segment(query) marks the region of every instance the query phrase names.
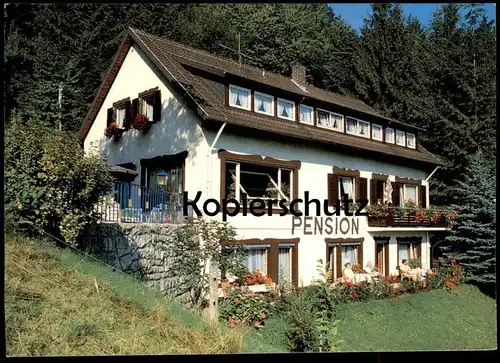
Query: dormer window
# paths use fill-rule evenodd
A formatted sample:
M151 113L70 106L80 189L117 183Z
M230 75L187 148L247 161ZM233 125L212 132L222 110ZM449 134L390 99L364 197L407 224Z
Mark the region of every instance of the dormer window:
M323 110L318 109L318 126L321 127L325 128L332 129L343 132L344 120L344 116L342 115Z
M278 107L278 117L290 120L295 120L295 103L292 101L290 101L278 98L277 109Z
M405 139L405 135L404 131L396 130L396 144L400 146L406 146Z
M358 123L358 132L359 136L370 138L370 123L365 121L359 120Z
M309 106L304 105L300 105L300 122L312 125L313 123L313 108Z
M254 108L255 112L260 113L261 113L273 116L274 114L274 97L263 93L258 92L254 92Z
M346 122L346 132L350 134L357 134L357 120L349 117L347 117Z
M387 143L391 143L394 144L395 140L394 129L392 128L386 128L385 131L385 140Z
M242 108L240 109L250 110L250 90L232 85L229 85L229 105L233 107Z
M372 132L372 139L375 140L382 141L382 128L380 125L372 124L372 128L371 126Z
M407 147L415 149L416 147L416 138L414 134L408 133L407 134Z

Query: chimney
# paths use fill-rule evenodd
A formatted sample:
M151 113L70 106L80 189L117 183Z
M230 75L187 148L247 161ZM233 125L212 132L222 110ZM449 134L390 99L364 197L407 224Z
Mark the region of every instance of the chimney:
M304 88L307 84L306 83L306 67L301 64L297 62L293 62L295 63L292 63L292 70L291 79Z

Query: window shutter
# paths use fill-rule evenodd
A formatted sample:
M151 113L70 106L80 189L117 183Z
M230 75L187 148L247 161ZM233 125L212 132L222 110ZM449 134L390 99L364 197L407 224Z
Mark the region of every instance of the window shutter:
M361 242L358 248L358 262L362 270L364 268L363 259L363 242Z
M328 204L329 206L336 205L336 202L338 198L338 176L334 174L328 174Z
M131 117L132 117L131 108L131 102L129 101L127 101L125 105L125 111L124 128L129 131L132 120Z
M107 111L107 126L109 126L113 121L113 115L114 111L113 108L109 108Z
M162 103L161 102L161 91L157 91L154 95L153 114L153 122L157 122L161 120Z
M386 243L384 247L385 251L385 262L384 260L385 266L384 265L385 272L385 276L389 276L389 267L390 269L389 262L389 243Z
M426 186L422 186L422 184L419 188L420 193L419 197L420 205L422 208L427 208L426 193Z
M392 196L392 200L393 206L400 206L401 195L401 189L400 191L402 184L400 183L396 183L396 182L391 186L393 187Z
M371 189L370 190L370 196L371 204L376 204L377 202L377 180L373 179L371 179L370 184Z
M133 121L136 117L139 112L139 98L136 98L131 101L130 109L131 121Z
M421 243L418 243L416 247L417 247L417 258L421 258L422 256L422 250L421 246L422 247Z
M360 202L367 199L367 178L356 178L359 180L358 185L359 185L357 197L358 202Z

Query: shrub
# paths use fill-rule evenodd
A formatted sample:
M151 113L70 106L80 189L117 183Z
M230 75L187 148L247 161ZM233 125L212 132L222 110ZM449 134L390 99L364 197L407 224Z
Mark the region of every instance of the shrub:
M273 307L275 303L275 294L271 292L266 294L254 293L244 287L234 286L226 288L227 297L219 299L219 319L224 323L228 323L230 327L242 324L249 325L253 325L257 327L263 326L264 322L274 311Z
M75 134L51 129L36 123L23 124L14 118L5 131L5 184L4 189L5 205L16 206L9 209L9 221L15 221L19 230L25 230L20 223L31 224L47 232L62 236L68 243L76 245L78 238L86 224L95 220L94 207L102 193L110 189L112 182L108 165L95 154L85 155Z

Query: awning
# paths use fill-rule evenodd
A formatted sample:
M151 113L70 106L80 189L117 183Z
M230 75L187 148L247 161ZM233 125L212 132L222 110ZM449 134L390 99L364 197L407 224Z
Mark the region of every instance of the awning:
M112 173L127 174L135 176L139 175L138 174L138 172L134 170L126 168L121 166L115 165L114 165L110 167L110 170Z

